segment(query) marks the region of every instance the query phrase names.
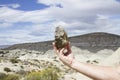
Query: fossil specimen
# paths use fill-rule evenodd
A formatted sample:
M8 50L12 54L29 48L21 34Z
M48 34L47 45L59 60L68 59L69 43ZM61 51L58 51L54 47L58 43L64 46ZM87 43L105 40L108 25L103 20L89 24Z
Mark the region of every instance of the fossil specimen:
M60 49L64 47L69 43L68 39L67 34L64 29L60 26L58 26L57 28L56 26L55 35L55 44L58 50L59 49Z

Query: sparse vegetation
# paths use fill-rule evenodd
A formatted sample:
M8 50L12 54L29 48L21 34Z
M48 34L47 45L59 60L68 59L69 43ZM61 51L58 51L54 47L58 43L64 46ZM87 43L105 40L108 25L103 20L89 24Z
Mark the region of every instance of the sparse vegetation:
M24 66L19 66L23 69L24 69Z
M19 60L17 58L13 58L9 60L11 61L10 62L14 63L18 63Z
M93 60L93 62L98 64L99 62L97 60Z
M4 73L0 73L0 80L4 80L4 79L6 76L6 74Z
M22 70L20 70L15 73L21 75L25 76L28 72L23 70Z
M0 59L0 64L1 62L1 57Z
M11 69L7 67L6 68L5 66L4 71L9 72L11 72Z
M19 80L20 76L15 74L9 74L9 76L8 74L4 80Z
M86 63L90 63L90 60L87 60Z
M8 75L4 73L0 73L0 80L19 80L20 78L20 76L16 74L8 74Z
M58 80L60 76L60 73L58 68L48 68L46 69L45 69L39 72L32 72L27 75L25 79L26 80Z

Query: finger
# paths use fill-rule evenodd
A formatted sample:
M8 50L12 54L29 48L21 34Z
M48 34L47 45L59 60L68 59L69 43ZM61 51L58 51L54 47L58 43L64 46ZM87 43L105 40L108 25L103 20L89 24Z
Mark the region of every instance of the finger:
M71 54L69 53L73 52L71 50L70 43L69 41L67 45L66 46L67 51L68 49L67 53Z
M59 53L58 55L60 60L63 61L64 61L65 57L63 53L63 52L65 48L62 48Z
M60 51L60 55L65 55L63 54L65 49L65 48L62 48Z

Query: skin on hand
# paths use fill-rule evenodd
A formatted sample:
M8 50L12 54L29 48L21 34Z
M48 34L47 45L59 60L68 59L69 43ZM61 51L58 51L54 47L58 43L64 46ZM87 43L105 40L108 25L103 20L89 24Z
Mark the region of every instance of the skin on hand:
M70 43L65 47L61 49L58 50L56 47L54 41L53 43L53 47L55 51L55 52L59 58L65 65L70 66L72 63L74 59L74 57L72 53L71 54ZM67 48L67 54L69 55L65 55L64 52Z
M71 53L70 44L69 44L65 47L61 49L58 50L55 45L55 43L53 43L53 47L55 51L55 52L63 63L75 70L76 70L81 73L95 80L120 80L120 66L118 67L104 66L100 66L84 63L82 63L75 60L73 54ZM67 49L69 54L70 55L65 56L67 55L64 55L64 50Z

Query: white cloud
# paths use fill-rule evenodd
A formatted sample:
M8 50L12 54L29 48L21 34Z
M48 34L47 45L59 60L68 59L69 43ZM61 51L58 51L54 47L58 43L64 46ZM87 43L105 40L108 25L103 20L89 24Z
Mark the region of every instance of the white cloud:
M13 8L17 8L21 6L18 4L11 4L10 6Z
M7 7L3 7L1 8L0 9L0 15L1 13L0 17L0 21L11 22L11 23L22 22L26 22L39 23L43 23L43 22L52 20L55 19L50 16L49 17L49 13L48 10L41 10L29 11L25 11L15 10Z
M107 16L98 14L97 17L98 15L98 19L108 19L110 17Z
M6 23L2 22L1 24L0 22L0 28L6 28L11 26L14 25L10 23Z
M95 31L102 32L108 32L118 34L120 34L120 17L112 19L111 17L113 17L120 14L120 3L115 0L38 0L38 3L41 3L46 5L50 5L50 7L45 9L39 10L29 11L25 11L13 9L12 8L16 8L20 7L20 5L16 4L12 5L8 6L2 6L0 9L0 28L13 26L11 27L18 27L14 24L19 23L30 22L31 24L32 25L28 25L28 27L21 30L15 30L9 34L7 33L1 33L1 35L7 36L4 38L0 38L2 39L1 44L3 43L4 39L8 40L9 43L16 43L28 41L28 42L32 41L32 42L36 41L40 41L44 40L53 39L54 37L54 32L55 28L57 25L61 25L65 28L69 35L70 36L83 34L93 32L97 32ZM57 6L55 6L59 4L63 7L62 8ZM25 27L23 24L21 27ZM10 6L13 7L11 8L10 8Z
M2 21L12 23L19 22L21 18L24 13L24 11L15 10L7 7L3 7L1 8L0 9L0 15L1 13L0 17L0 21L1 21L4 22ZM23 19L23 21L24 21L24 20Z
M6 13L6 15L0 15L3 17L1 18L0 19L4 18L3 19L7 21L20 22L18 21L23 22L27 22L40 23L51 20L55 19L59 21L65 21L63 22L69 21L67 22L79 21L77 20L82 21L86 21L88 22L92 20L93 21L97 16L97 14L104 14L108 15L119 14L120 12L118 9L120 8L120 6L119 2L118 2L114 0L105 0L107 1L101 0L90 0L92 1L84 0L38 0L39 3L42 3L46 5L51 5L60 4L64 7L63 8L55 7L57 6L52 6L49 8L43 10L27 11L28 12L24 11L14 10L7 8L3 8L2 11L4 10L4 13Z
M15 8L19 8L21 6L18 4L3 4L5 5L0 5L0 7L8 7Z

